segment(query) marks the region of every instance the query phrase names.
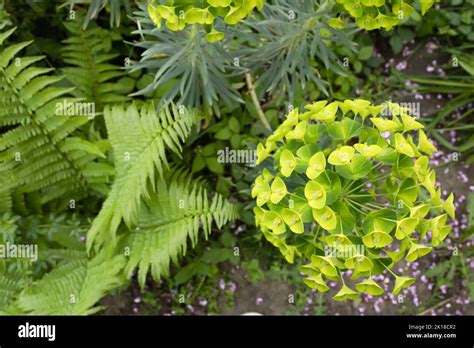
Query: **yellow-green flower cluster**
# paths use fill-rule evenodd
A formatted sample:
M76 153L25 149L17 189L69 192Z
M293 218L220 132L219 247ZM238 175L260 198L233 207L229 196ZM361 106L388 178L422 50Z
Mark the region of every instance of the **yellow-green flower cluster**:
M328 291L327 280L340 280L343 286L334 299L341 300L358 298L360 292L381 295L384 289L371 278L387 269L395 278L394 294L413 283L414 279L395 274L391 269L403 258L410 263L431 252L432 248L440 245L450 232L447 220L455 217L452 193L443 200L441 188L437 186L435 170L429 167L429 158L436 150L425 134L423 124L409 114L410 110L389 102L382 105L372 105L369 101L358 99L332 102L319 101L306 106L304 112L294 109L266 141L257 147L257 164L265 164L252 189L252 195L256 200L255 214L256 222L269 242L279 249L288 262L293 263L297 257L310 262L301 267L307 285L320 291ZM351 269L353 281L363 278L354 285L355 290L345 284L343 273Z
M262 10L264 4L264 0L207 0L194 3L186 0L180 0L164 1L163 5L159 0L154 0L148 7L148 12L150 17L159 29L164 22L166 27L173 31L179 31L184 29L188 25L198 24L203 25L207 25L211 28L205 38L210 42L221 41L225 34L216 30L213 25L216 18L222 17L226 24L236 24L252 13L255 8Z
M341 15L347 13L353 18L358 26L367 30L381 29L390 30L397 25L403 20L409 17L415 10L413 6L415 1L411 0L407 1L395 0L335 0L337 4L336 8ZM336 29L340 29L344 28L345 24L343 19L341 17L331 19L327 22L330 26ZM435 0L420 0L421 10L423 16L433 5Z

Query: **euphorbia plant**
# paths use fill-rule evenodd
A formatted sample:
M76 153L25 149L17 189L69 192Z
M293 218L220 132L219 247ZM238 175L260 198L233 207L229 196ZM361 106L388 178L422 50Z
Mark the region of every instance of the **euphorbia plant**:
M409 114L409 110L392 103L376 106L365 100L346 100L333 102L319 101L306 106L305 112L294 109L268 139L257 147L257 163L268 163L256 179L252 194L256 201L255 214L256 220L267 240L279 249L289 263L300 257L305 264L299 268L306 276L304 280L307 285L320 291L328 291L327 280L340 281L342 285L339 292L334 296L335 300L356 299L361 292L379 296L385 290L371 277L386 270L395 277L394 295L416 280L393 272L394 265L402 259L412 262L429 253L445 239L450 231L446 220L455 216L452 193L443 201L440 187L436 186L435 171L429 167L429 157L436 150L423 131L423 125ZM345 283L344 273L350 270L355 290Z
M206 36L207 41L214 42L220 40L224 37L224 33L217 31L214 27L214 21L221 16L226 24L236 24L246 17L251 14L256 7L261 11L264 5L264 0L206 0L202 1L174 0L170 1L154 0L148 6L148 12L153 22L159 27L164 23L170 30L175 31L183 30L188 25L198 24L207 25L211 28Z
M415 10L413 6L418 1L410 0L335 0L336 4L335 11L339 13L343 16L347 13L354 18L357 25L362 28L368 30L381 29L390 30L397 25L403 20L407 19ZM421 11L422 16L434 5L434 0L419 0ZM345 25L342 18L334 18L327 23L337 29L342 29Z

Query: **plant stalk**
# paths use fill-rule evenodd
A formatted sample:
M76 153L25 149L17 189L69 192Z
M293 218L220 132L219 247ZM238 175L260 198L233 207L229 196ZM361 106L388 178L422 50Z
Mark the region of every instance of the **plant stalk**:
M253 103L256 108L258 116L264 127L269 130L272 130L270 125L267 119L266 118L262 108L258 100L253 83L251 74L250 73L246 73L245 75L248 89L249 92Z

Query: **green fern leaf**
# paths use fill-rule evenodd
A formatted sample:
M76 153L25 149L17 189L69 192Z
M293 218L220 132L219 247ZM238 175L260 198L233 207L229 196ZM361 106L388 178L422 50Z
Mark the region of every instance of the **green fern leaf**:
M9 313L14 302L16 298L23 288L25 284L24 279L25 278L23 273L19 271L11 271L7 272L3 270L0 274L0 315L3 315Z
M122 102L127 100L125 93L131 92L131 90L121 91L123 83L115 81L126 74L117 66L109 62L119 55L112 53L112 43L110 32L101 28L96 26L85 30L81 28L80 20L76 19L75 21L68 21L64 23L66 27L73 36L63 41L66 45L62 50L64 62L72 67L63 68L64 76L79 89L75 94L76 97L82 97L89 101L94 102L98 110L102 109L103 104Z
M101 251L101 253L89 260L85 257L65 261L34 283L20 294L18 300L18 307L25 313L31 315L92 315L103 308L95 305L101 298L111 290L125 283L125 279L120 274L126 261L124 255L112 255L113 250L109 248Z
M149 203L141 208L136 230L130 233L126 244L130 249L130 256L126 271L129 275L137 267L139 268L138 277L141 288L145 285L146 276L150 267L153 278L158 281L160 277L169 275L169 261L178 262L178 257L186 253L188 237L193 247L197 244L200 230L202 230L205 238L210 234L213 222L220 228L226 223L236 218L238 214L235 206L227 201L217 194L209 201L207 191L197 184L192 182L190 176L175 171L171 171L172 178L158 180L157 187L158 194L152 197Z
M104 172L100 179L96 172L91 179L83 170L90 163L104 156L94 144L73 136L77 129L89 121L87 117L72 115L59 115L58 106L64 104L66 97L73 89L53 86L63 77L45 75L52 70L31 66L43 57L18 57L19 52L30 43L23 43L5 47L4 42L15 30L0 33L0 127L6 127L7 131L0 135L0 174L9 179L4 185L22 193L41 192L41 202L46 203L54 199L65 196L79 198L87 194L91 188L101 188L108 180L109 172ZM66 103L75 103L81 100L70 98Z
M190 132L196 118L193 112L190 112L183 108L179 110L174 105L161 107L158 112L153 104L146 104L139 109L135 104L126 106L106 106L104 110L104 116L110 141L113 148L116 173L115 181L107 198L103 204L102 208L92 225L87 237L87 247L89 251L96 238L99 247L105 241L115 242L115 234L122 220L129 226L137 221L141 198L150 198L148 185L150 182L154 191L155 172L162 176L165 170L169 167L166 152L166 148L180 156L181 144Z

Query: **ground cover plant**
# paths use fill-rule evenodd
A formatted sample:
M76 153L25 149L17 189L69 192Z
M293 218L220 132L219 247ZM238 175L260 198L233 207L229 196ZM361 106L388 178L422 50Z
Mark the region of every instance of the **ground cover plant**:
M472 111L474 83L472 17L471 2L454 0L433 1L185 0L0 0L0 313L4 315L239 314L251 311L266 314L472 314L474 293L473 258L474 207Z

